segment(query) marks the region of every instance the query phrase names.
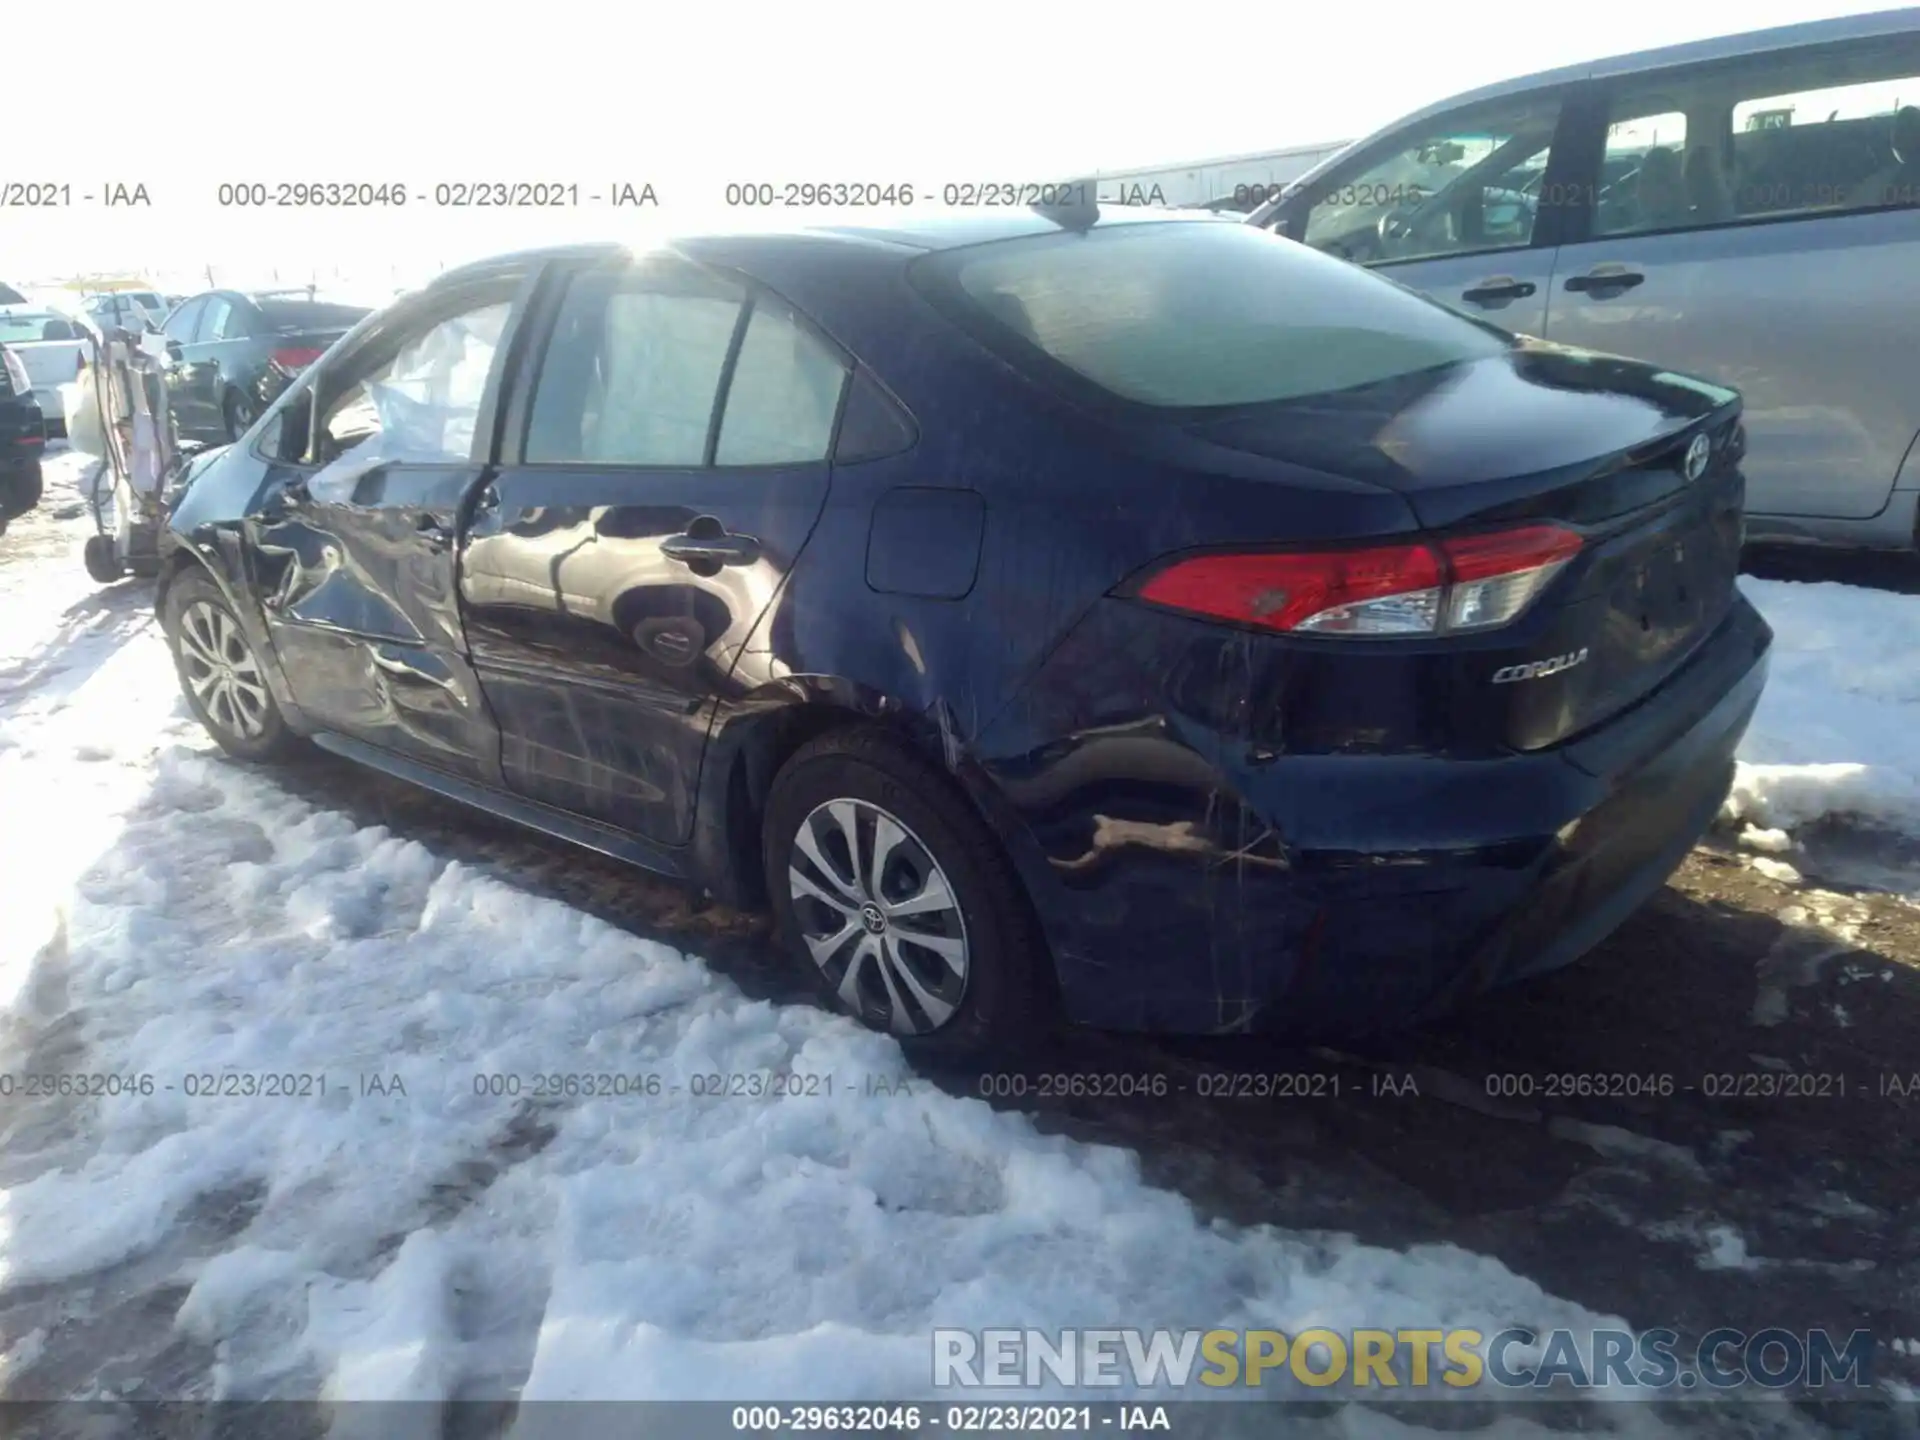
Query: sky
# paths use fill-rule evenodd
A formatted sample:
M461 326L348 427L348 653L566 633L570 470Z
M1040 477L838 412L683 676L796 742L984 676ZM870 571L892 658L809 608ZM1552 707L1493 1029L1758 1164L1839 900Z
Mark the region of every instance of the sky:
M88 87L100 65L10 65L3 91L14 122L0 181L66 186L66 206L0 209L0 277L20 282L90 271L143 272L158 281L247 284L336 272L403 281L456 261L535 242L608 237L726 217L726 186L744 182L910 183L922 197L950 182L1037 181L1357 137L1415 108L1483 83L1614 53L1852 12L1845 0L1750 0L1736 9L1627 0L1609 7L1603 40L1583 10L1503 0L1421 20L1410 6L1281 7L1187 0L1175 7L991 1L937 7L863 3L687 5L644 12L607 1L547 0L531 8L337 0L323 7L214 0L170 7L92 0L68 41L40 28L46 53L103 54L103 36L124 35L116 51L152 67L112 101ZM408 204L359 210L223 206L221 185L405 184ZM512 213L435 206L436 186L499 180L577 186L578 206ZM658 208L615 209L603 200L622 185L653 186ZM150 203L108 207L101 199L117 184Z

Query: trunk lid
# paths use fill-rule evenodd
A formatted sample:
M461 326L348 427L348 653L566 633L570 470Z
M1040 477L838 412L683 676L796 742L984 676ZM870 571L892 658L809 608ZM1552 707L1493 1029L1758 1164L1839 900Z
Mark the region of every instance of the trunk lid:
M1430 533L1448 534L1548 523L1578 531L1584 546L1527 611L1504 628L1404 643L1423 652L1417 664L1456 744L1536 751L1577 737L1642 701L1682 668L1724 619L1735 600L1744 500L1739 396L1733 391L1630 360L1521 340L1508 356L1257 409L1190 427L1195 438L1372 482L1400 493Z

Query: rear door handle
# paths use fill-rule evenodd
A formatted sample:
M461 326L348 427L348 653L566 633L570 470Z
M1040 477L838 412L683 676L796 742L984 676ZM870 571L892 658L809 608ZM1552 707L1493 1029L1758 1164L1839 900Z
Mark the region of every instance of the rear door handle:
M1503 302L1529 297L1535 294L1537 287L1531 282L1521 281L1509 276L1497 276L1482 281L1478 285L1463 292L1462 299L1478 304Z
M1586 274L1572 277L1565 281L1564 287L1567 291L1579 293L1591 293L1605 298L1609 292L1623 292L1644 283L1645 275L1622 268L1599 268Z
M753 537L728 534L719 530L716 521L708 529L697 520L687 533L667 537L660 542L661 552L671 558L688 564L749 565L757 562L761 554L759 542Z

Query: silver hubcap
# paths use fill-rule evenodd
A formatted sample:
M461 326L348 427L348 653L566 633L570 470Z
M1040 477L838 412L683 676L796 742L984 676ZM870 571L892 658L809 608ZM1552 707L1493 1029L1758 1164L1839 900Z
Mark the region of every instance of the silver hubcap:
M866 1022L904 1036L936 1031L950 1019L964 995L969 970L966 929L950 884L921 841L899 819L867 801L840 799L821 804L808 815L797 833L788 875L795 916L804 942L846 1008Z
M224 609L202 599L189 605L181 617L178 642L187 684L207 714L219 725L243 739L257 739L265 734L271 702L261 672L236 622Z

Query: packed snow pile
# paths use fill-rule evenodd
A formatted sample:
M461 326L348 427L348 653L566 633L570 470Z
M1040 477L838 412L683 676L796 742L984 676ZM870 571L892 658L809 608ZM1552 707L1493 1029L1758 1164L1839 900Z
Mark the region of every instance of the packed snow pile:
M1739 769L1726 812L1761 828L1790 830L1829 816L1848 817L1920 835L1920 598L1834 583L1771 581L1742 577L1741 587L1775 630L1769 682L1739 754Z

